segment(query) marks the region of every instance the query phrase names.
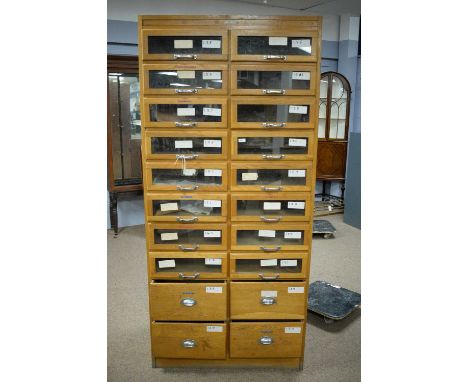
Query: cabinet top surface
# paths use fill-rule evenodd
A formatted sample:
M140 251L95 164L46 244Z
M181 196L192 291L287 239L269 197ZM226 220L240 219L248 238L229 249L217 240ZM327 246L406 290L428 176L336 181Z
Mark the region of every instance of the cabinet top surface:
M156 19L188 19L198 20L202 19L231 20L303 20L318 21L322 20L322 16L297 16L293 15L285 16L269 16L247 15L139 15L139 20Z

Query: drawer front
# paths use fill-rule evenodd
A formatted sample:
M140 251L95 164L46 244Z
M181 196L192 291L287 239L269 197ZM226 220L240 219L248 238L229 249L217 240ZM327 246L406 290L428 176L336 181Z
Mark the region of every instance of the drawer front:
M155 127L160 128L179 128L185 130L195 128L225 128L227 123L227 115L226 98L222 97L186 97L182 98L172 97L146 97L143 102L146 111L145 116L145 128Z
M275 319L303 319L304 315L306 299L306 282L231 282L230 287L230 307L231 311L230 318L234 320L247 319L262 319L266 320Z
M150 191L226 191L227 187L227 166L225 162L212 162L190 161L185 163L185 168L183 159L176 162L150 161L146 162L145 175L145 187Z
M211 95L223 95L227 94L228 75L227 64L208 64L183 63L179 64L143 64L143 90L145 95L184 95L188 94Z
M242 97L233 96L231 99L231 127L234 129L252 128L265 129L273 129L278 128L285 129L309 129L314 128L316 124L315 119L316 112L315 107L315 97L250 97L246 96Z
M300 65L280 63L282 64L254 65L250 64L246 65L232 65L231 70L231 93L235 95L314 95L316 83L316 64Z
M227 216L227 195L220 193L213 194L205 193L157 193L149 192L145 195L147 200L146 207L146 216L149 221L184 223L189 225L200 222L226 222Z
M297 161L291 162L231 162L231 191L265 191L269 192L290 191L311 191L312 183L312 162L301 162Z
M184 61L207 60L227 60L228 50L228 46L227 31L223 31L218 29L210 29L201 27L201 28L187 30L186 28L182 29L164 29L142 30L142 36L143 50L142 54L143 60L167 60Z
M226 324L220 323L151 323L152 344L153 356L157 358L179 358L202 359L226 359Z
M277 253L273 254L255 253L230 253L230 278L235 279L266 280L289 279L297 279L306 278L309 267L307 253Z
M274 62L317 62L318 36L318 32L308 31L301 31L281 30L278 29L274 30L235 30L231 31L231 61L251 61Z
M174 250L186 252L192 252L200 250L205 251L222 250L226 250L227 224L194 224L189 226L185 224L161 223L149 222L147 225L147 238L149 248L153 250Z
M225 160L227 157L228 146L227 131L200 131L194 130L186 131L174 130L152 131L147 129L144 134L144 140L146 156L147 159L161 160L168 159L178 159L190 161L193 160Z
M303 342L303 335L304 325L300 322L292 322L280 323L264 322L252 323L236 322L230 324L230 357L235 358L293 358L302 356Z
M301 251L308 250L311 242L311 235L310 224L278 223L273 225L269 223L236 223L231 225L231 250L260 251L268 253L273 253L283 251Z
M310 193L289 193L277 192L267 193L252 192L250 193L231 193L231 221L258 221L272 223L298 221L303 221L310 222L311 218L312 205Z
M168 279L189 280L212 279L225 279L227 275L227 256L225 252L209 252L205 253L199 252L188 253L172 252L149 252L148 257L148 266L150 274L150 278L155 279Z
M222 321L226 319L227 315L227 283L163 283L151 282L149 287L150 309L151 320L156 321Z
M232 133L232 160L253 160L272 161L295 160L313 160L315 135L313 130L293 131L288 130L282 131L254 131L234 130Z

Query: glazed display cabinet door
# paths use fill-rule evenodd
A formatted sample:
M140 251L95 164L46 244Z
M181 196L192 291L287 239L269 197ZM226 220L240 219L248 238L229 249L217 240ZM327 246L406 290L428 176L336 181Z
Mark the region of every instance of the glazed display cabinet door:
M260 251L270 253L285 251L303 251L308 250L311 240L311 235L310 224L306 224L278 223L273 226L268 223L236 223L231 225L231 250L248 251Z
M145 126L148 128L165 128L169 127L186 128L226 128L227 116L226 98L222 97L188 97L184 98L170 97L148 97L144 99L145 114Z
M230 275L231 279L240 279L261 280L268 281L282 279L305 279L309 268L307 257L307 253L295 253L291 254L283 253L268 254L262 253L230 253Z
M225 252L209 252L205 253L199 252L186 253L174 252L149 252L148 256L150 277L154 279L191 280L216 279L225 279L227 275L227 256Z
M316 74L316 63L307 65L281 64L257 65L232 65L231 72L231 93L235 95L293 95L306 96L315 94Z
M231 158L234 160L262 160L266 161L285 160L312 160L314 153L314 130L292 131L288 130L282 131L242 131L237 130L232 132L232 144L231 142L232 151Z
M296 161L292 162L231 162L231 191L265 191L269 192L292 191L311 191L312 183L312 162L303 162Z
M195 29L191 28L191 30L164 29L142 30L143 52L143 60L175 60L179 61L188 60L227 60L228 50L227 31L223 31L203 28Z
M231 221L253 221L269 223L288 222L300 221L311 222L311 209L313 208L310 193L265 193L254 192L250 193L231 193Z
M306 31L265 30L233 30L231 33L231 60L236 61L288 62L317 62L318 32Z
M173 161L169 162L163 161L150 161L146 162L145 174L145 186L148 191L154 191L226 191L227 187L227 164L224 162L211 162L192 161L186 162L182 159L176 163Z
M198 160L225 160L227 157L228 144L226 131L207 131L191 130L187 131L173 130L154 131L150 129L146 129L144 136L144 140L146 155L146 159L165 160L163 159Z
M211 251L226 250L227 246L226 242L227 230L226 224L198 224L188 226L184 224L160 223L151 222L147 224L147 236L150 250L176 250L185 252L204 251Z
M231 97L231 128L237 129L248 128L268 129L283 128L309 129L315 127L315 97L277 97Z
M169 95L180 94L219 95L223 95L227 94L228 73L227 64L184 64L143 64L143 87L145 95Z
M159 193L149 192L145 195L147 200L146 207L146 214L148 221L184 223L189 225L200 222L226 222L227 216L227 196L224 194L186 193Z

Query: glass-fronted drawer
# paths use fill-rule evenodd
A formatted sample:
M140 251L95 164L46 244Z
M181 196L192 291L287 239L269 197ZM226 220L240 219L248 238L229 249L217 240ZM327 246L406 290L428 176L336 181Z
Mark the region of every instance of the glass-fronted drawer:
M166 29L142 30L143 55L143 60L227 60L228 48L227 31L200 28L188 30L185 28L181 30L173 29Z
M231 225L231 250L250 251L276 252L285 251L303 251L308 250L311 242L311 237L310 224L279 223L273 226L268 223L236 223Z
M150 250L177 250L186 252L201 251L226 250L226 236L227 228L226 224L199 224L188 226L184 224L160 223L149 222L147 225L147 238Z
M270 192L289 191L312 191L312 162L304 162L294 161L292 162L231 162L231 191L266 191Z
M253 192L249 193L231 193L231 221L260 221L268 223L286 222L293 221L311 221L311 213L313 206L310 193L263 193Z
M245 64L247 65L232 65L231 70L231 94L238 95L314 95L316 86L316 63L306 65L279 64L259 65Z
M293 131L289 130L279 131L250 131L238 130L232 132L232 150L231 159L236 160L309 160L313 159L315 135L313 130Z
M212 95L225 95L227 91L228 75L227 64L197 64L188 63L184 64L143 64L143 88L144 94L150 95L173 94L189 94Z
M225 222L227 214L227 195L220 193L213 194L211 193L160 193L148 192L146 195L146 216L149 221L176 222L181 223L191 224L199 222Z
M307 253L277 253L273 254L257 253L230 253L230 278L235 279L268 280L287 279L299 279L306 278L309 267Z
M281 128L299 128L303 129L315 127L315 97L247 97L231 97L231 128L258 128L262 129Z
M157 127L204 128L226 128L227 116L226 98L222 97L188 97L184 98L160 97L148 97L144 99L145 114L145 128Z
M148 256L150 277L154 279L173 279L188 280L211 279L224 279L227 275L227 256L225 252L209 252L205 253L199 252L188 253L172 252L149 252Z
M223 160L227 158L228 143L226 131L207 131L191 130L187 131L173 130L152 131L151 129L146 129L144 136L145 151L147 159L170 159L193 160Z
M318 33L311 31L264 30L233 30L231 33L231 60L235 61L292 62L317 62Z
M174 190L183 191L227 191L227 165L225 162L195 161L186 162L182 159L176 161L150 161L146 162L144 175L145 177L145 187L150 191L170 191Z

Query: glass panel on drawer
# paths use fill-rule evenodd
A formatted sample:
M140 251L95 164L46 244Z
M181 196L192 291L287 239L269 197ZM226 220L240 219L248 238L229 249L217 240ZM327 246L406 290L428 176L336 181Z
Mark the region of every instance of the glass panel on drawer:
M207 137L189 137L191 136L184 137L151 137L151 154L222 154L222 141L219 136Z
M192 273L196 272L203 273L218 273L222 272L222 263L223 259L207 258L158 258L154 259L155 263L155 268L157 272L183 272Z
M185 89L211 89L213 90L222 88L223 81L222 70L187 70L149 70L149 88L154 89L179 89L183 91Z
M221 245L222 243L222 230L187 229L154 229L154 244L190 244Z
M222 118L222 104L149 104L150 122L170 122L174 121L187 122L221 122Z
M284 123L289 122L309 122L309 105L293 104L289 105L263 104L237 104L237 122L282 122Z
M312 40L310 36L294 37L257 36L250 35L248 36L237 36L237 54L242 55L281 55L312 56Z
M152 203L153 216L221 216L221 206L222 200L192 200L181 199L179 200L153 200Z
M241 155L252 154L308 154L308 137L244 137L238 138L237 145L237 153Z
M302 259L299 258L295 259L249 259L239 259L239 258L235 260L235 269L236 273L301 273L302 269Z
M161 169L152 169L152 178L153 184L164 185L176 185L180 186L203 185L222 185L222 169L193 169L189 168L181 169Z
M297 71L253 71L239 70L237 73L237 89L273 89L296 90L310 90L310 84L311 72Z
M306 185L306 181L307 169L237 169L236 177L238 185Z
M289 231L283 230L244 230L237 230L237 246L248 245L304 245L304 230L294 230Z
M195 36L188 34L187 35L167 36L155 36L157 35L147 37L148 54L222 54L222 36L218 35L218 36L209 35L203 36Z
M245 200L237 200L236 211L238 216L305 216L305 200L293 200L295 199L287 200L252 200L249 199Z

